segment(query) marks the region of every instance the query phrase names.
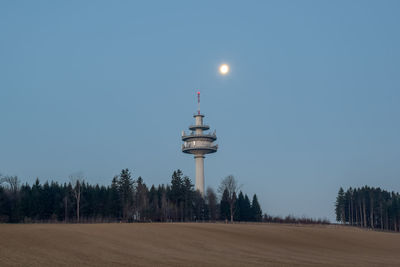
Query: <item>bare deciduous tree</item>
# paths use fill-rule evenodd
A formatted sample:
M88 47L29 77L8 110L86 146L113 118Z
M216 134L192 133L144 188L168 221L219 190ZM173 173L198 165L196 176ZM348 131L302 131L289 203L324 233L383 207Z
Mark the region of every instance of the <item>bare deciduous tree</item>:
M84 178L83 173L79 172L80 173L73 174L69 176L69 180L70 179L73 186L73 194L76 201L76 209L77 221L79 224L80 218L80 207L81 193L81 189L82 185L84 182Z
M226 190L228 194L228 200L230 208L230 212L231 222L233 222L234 215L235 209L234 210L236 199L236 197L241 187L236 180L233 175L229 175L223 179L222 180L218 189L218 191L221 195L221 199L224 192Z
M0 184L5 183L6 183L9 188L10 192L15 195L18 192L20 183L17 176L1 176L1 173L0 175Z

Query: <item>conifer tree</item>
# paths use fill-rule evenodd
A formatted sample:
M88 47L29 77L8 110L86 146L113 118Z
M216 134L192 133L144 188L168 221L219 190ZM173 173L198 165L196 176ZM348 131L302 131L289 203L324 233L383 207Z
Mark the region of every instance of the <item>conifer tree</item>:
M208 214L208 216L209 220L213 221L217 220L217 197L214 191L211 187L208 187L206 191L206 202L208 209L207 208Z
M222 195L220 205L220 215L222 220L229 220L230 218L230 209L229 198L229 194L227 189L225 189Z
M340 187L336 201L335 205L336 219L339 222L345 223L345 198L344 191L342 187Z
M262 219L262 211L256 195L255 193L252 200L251 208L252 214L252 220L257 221L255 222L260 222Z
M149 193L149 216L151 221L156 221L160 220L159 215L160 217L159 210L159 197L156 189L154 185L151 186Z
M149 206L148 194L148 190L146 185L143 181L142 177L139 176L137 180L136 187L135 201L136 211L137 220L142 221L146 219Z
M237 221L245 221L245 213L246 213L245 209L244 196L241 190L238 195L237 199L235 203L235 208L234 219Z
M126 221L131 218L132 212L133 192L133 188L134 182L128 169L123 169L121 172L119 180L119 187L118 185L122 209L122 216L125 221Z
M193 200L197 197L193 188L193 184L188 176L184 176L182 183L183 205L184 210L183 215L183 220L190 220L193 216L192 212L193 210ZM204 200L202 200L200 204L204 206ZM200 196L201 198L201 193Z
M252 217L251 204L248 196L245 194L243 202L243 220L246 221L251 221Z

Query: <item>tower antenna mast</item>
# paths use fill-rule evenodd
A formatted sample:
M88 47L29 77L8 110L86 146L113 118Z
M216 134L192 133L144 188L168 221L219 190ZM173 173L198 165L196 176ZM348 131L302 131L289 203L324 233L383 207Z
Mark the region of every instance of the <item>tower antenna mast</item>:
M197 94L198 102L198 113L200 116L200 93L198 90Z

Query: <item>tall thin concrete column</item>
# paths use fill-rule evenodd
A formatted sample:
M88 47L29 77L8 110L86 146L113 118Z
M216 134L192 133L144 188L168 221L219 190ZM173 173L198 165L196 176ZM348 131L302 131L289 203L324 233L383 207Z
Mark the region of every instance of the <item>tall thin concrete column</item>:
M200 191L201 194L204 195L204 156L202 155L195 155L195 156L196 174L195 189Z

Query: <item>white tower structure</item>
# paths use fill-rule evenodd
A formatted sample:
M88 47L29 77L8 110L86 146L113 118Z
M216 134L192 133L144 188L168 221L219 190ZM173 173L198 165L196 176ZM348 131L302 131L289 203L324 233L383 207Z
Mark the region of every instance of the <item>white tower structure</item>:
M182 146L182 152L194 155L196 167L196 174L195 189L200 191L200 192L204 197L204 155L207 154L216 152L219 146L212 143L217 139L215 130L213 133L204 133L211 128L207 125L203 124L204 115L200 113L200 92L197 93L198 101L198 110L196 114L194 114L195 121L195 125L189 126L190 134L186 134L185 131L182 131L182 140L185 142Z

